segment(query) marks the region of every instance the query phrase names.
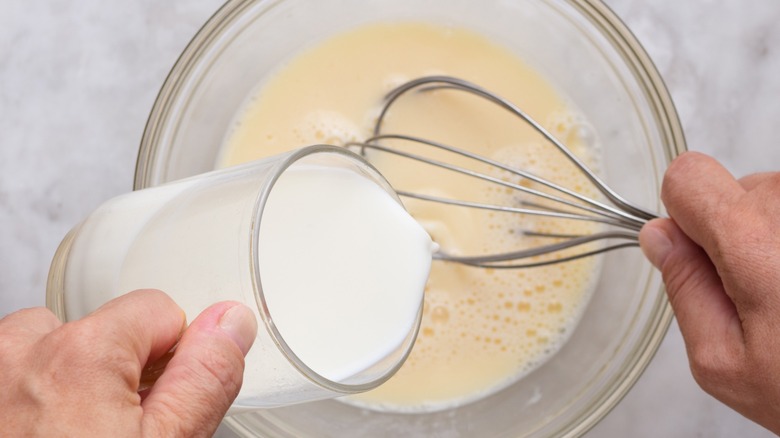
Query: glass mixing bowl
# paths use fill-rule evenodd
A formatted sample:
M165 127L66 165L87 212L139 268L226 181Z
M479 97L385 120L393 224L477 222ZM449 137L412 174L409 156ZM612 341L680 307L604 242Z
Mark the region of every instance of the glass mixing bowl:
M338 32L372 22L412 20L469 28L507 47L544 75L592 124L604 150L603 179L627 198L651 210L661 212L660 183L666 165L686 148L681 126L668 93L650 59L625 26L604 4L593 0L236 0L227 2L197 33L170 73L154 105L141 143L134 186L139 189L214 169L221 145L238 111L259 82L294 53ZM367 411L332 400L238 415L224 420L237 434L248 436L439 436L575 436L586 432L621 399L644 370L665 334L672 317L659 275L635 248L606 254L596 290L574 334L560 351L534 372L499 393L460 407L435 413L398 414Z

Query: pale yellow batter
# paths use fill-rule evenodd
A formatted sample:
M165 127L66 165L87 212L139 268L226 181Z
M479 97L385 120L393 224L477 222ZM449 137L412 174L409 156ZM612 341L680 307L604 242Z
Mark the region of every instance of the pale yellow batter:
M596 156L579 138L585 123L577 118L546 81L508 51L484 38L464 30L414 23L373 25L336 36L296 56L261 83L256 94L239 113L235 129L227 138L221 165L232 165L314 143L342 144L369 136L383 94L403 81L423 75L445 74L471 80L516 102L572 148L585 161L597 166ZM423 324L411 357L396 376L378 389L350 400L377 409L406 411L439 409L461 404L504 387L532 370L558 349L571 333L588 299L597 266L594 258L555 266L522 270L492 270L435 262L426 291ZM595 195L585 179L559 153L516 119L467 95L438 90L431 94L406 97L388 117L385 131L415 134L463 147L541 175L587 195ZM521 230L591 233L593 225L582 223L564 223L511 214L489 213L410 200L405 205L447 252L467 254L495 253L537 245L543 242L522 236ZM368 156L397 189L517 206L518 194L378 154ZM493 175L519 182L518 178L491 171Z

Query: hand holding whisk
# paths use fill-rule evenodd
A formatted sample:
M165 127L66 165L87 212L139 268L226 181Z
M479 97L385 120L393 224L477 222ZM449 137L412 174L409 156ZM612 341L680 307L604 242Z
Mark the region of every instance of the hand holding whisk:
M363 156L369 150L390 154L470 177L523 193L525 197L515 205L495 205L398 190L399 196L461 207L537 216L557 219L594 222L602 225L600 231L584 235L529 231L522 231L527 236L554 239L554 243L549 243L526 249L495 254L469 256L455 255L444 248L434 257L440 260L487 268L525 268L560 263L627 247L638 246L638 232L644 223L657 216L630 203L609 187L565 145L519 107L494 93L462 79L445 76L429 76L412 80L397 87L388 94L375 125L373 135L363 142L348 143L347 147L358 149ZM422 93L437 90L451 90L469 93L496 105L512 114L531 127L570 161L593 185L607 201L596 200L526 171L457 147L417 136L381 132L385 118L398 100L407 93L415 90ZM430 148L465 158L481 165L486 165L549 189L544 191L502 179L489 174L390 146L388 142L404 142L422 148ZM595 249L592 243L600 243Z

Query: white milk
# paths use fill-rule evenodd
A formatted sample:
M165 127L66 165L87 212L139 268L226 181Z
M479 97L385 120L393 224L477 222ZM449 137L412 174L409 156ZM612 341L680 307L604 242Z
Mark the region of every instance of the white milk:
M259 254L260 278L273 321L292 350L311 368L330 380L339 381L370 367L397 350L414 327L423 299L422 292L430 270L432 242L421 226L382 188L352 171L309 166L285 172L274 187L261 221Z
M368 368L398 349L415 325L421 306L433 248L430 238L397 201L374 182L352 170L318 167L296 163L279 178L262 213L258 248L260 280L272 320L294 353L308 366L326 378L339 381ZM82 223L70 251L65 269L65 304L67 320L78 319L115 297L138 288L158 288L169 294L185 310L189 322L212 303L230 298L253 306L258 318L250 254L251 218L259 184L250 178L231 178L225 188L218 189L202 179L194 178L132 193L107 201ZM271 340L264 346L255 345L248 354L242 394L270 393L281 383L268 374L268 348L274 349Z

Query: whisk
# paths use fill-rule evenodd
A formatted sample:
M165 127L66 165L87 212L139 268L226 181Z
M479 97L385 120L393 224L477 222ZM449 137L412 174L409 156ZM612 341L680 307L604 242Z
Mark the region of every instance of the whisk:
M391 154L471 177L530 195L525 197L540 201L522 200L516 205L495 205L398 190L398 196L462 207L580 221L589 221L603 224L603 230L585 235L547 233L523 231L526 236L553 239L555 242L516 251L494 254L467 256L450 254L444 247L435 255L436 259L478 267L503 269L536 267L565 262L623 248L638 246L638 233L644 223L657 215L630 203L609 187L565 145L519 107L496 94L466 80L447 76L426 76L409 81L393 89L386 97L371 137L362 142L350 142L345 146L357 150L365 157L367 149ZM576 166L605 198L607 202L593 199L534 174L454 146L415 136L381 132L387 115L400 98L411 91L428 92L433 90L451 90L469 93L494 104L514 115L532 128ZM497 178L488 174L385 145L388 140L406 142L417 147L437 149L487 165L548 188L550 191L543 191ZM600 244L594 249L593 242Z

